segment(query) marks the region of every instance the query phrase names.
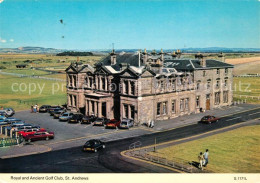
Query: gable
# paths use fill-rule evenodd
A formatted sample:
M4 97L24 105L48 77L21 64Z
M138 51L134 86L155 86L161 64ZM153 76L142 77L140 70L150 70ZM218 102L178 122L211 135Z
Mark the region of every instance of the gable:
M146 71L141 74L142 77L153 77L154 75L150 72L146 70Z
M77 73L78 72L74 69L76 68L74 68L71 66L69 67L64 71L69 72Z
M129 71L125 71L121 76L124 77L136 77L136 75L128 70Z

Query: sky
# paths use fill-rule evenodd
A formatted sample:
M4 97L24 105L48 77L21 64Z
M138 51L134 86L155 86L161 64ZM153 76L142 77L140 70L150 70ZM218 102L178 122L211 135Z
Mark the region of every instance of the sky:
M111 49L113 42L115 49L157 49L194 48L217 47L238 48L260 48L260 0L173 0L169 1L159 0L98 0L94 1L88 0L0 0L0 48L13 48L25 46L37 46L49 48L70 49L86 50L91 49Z

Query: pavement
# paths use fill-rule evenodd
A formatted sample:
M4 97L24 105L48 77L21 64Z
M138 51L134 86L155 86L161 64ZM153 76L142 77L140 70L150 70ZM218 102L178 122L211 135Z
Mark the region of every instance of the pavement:
M179 117L169 120L160 121L156 121L154 128L149 128L145 126L134 127L129 130L122 130L106 129L103 127L94 126L90 125L72 124L68 124L67 122L57 122L59 121L50 117L48 113L39 113L35 114L28 111L21 111L16 113L14 117L24 120L29 123L35 124L55 132L55 139L47 141L40 141L34 142L30 144L22 144L15 146L1 148L0 155L1 159L23 156L33 154L41 153L69 148L76 147L83 145L86 141L90 139L97 138L107 142L123 139L137 137L143 135L151 134L170 130L199 123L198 122L201 118L206 115L214 115L220 117L238 113L260 107L260 105L242 104L235 106L229 106L207 111L203 113L187 115Z
M250 111L248 107L244 107L242 111L236 111L236 109L240 109L241 106L233 110L234 114L222 117L218 122L209 124L197 123L199 124L191 124L187 126L164 130L159 133L153 132L149 130L144 130L145 134L135 137L131 137L127 138L124 134L133 135L127 133L131 132L140 133L143 127L127 131L118 130L108 132L104 130L103 134L97 134L97 136L102 135L107 139L106 144L106 148L101 150L96 153L82 151L82 145L75 147L68 147L71 145L68 141L67 144L56 142L58 144L64 144L64 149L57 150L28 156L24 156L13 158L0 159L0 171L3 173L79 173L150 173L166 173L179 172L178 170L170 169L164 166L157 166L148 162L138 160L122 155L122 152L128 150L133 143L140 142L142 148L153 147L156 139L156 144L161 147L175 144L206 137L241 127L244 125L260 125L260 108L252 109L257 107L252 105ZM112 140L120 137L121 134L125 139ZM72 144L78 141L71 139ZM190 115L190 119L193 119L194 115ZM41 141L48 143L52 141ZM97 129L102 130L102 127ZM34 143L34 145L40 145L35 143ZM67 123L61 123L65 125Z

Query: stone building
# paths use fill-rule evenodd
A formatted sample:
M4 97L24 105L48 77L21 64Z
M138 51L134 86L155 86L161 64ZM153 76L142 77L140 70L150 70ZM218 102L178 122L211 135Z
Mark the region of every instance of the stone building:
M148 54L146 50L142 53L122 53L116 54L113 49L111 54L103 59L94 66L73 63L66 69L67 77L67 90L68 108L72 111L79 111L87 115L93 115L113 119L132 118L135 122L139 122L143 123L152 120L158 120L169 119L188 114L195 113L232 104L232 83L233 82L232 73L233 66L222 61L212 60L207 60L203 54L197 54L195 59L182 59L180 51L175 52L171 54L162 51L158 54L154 51Z

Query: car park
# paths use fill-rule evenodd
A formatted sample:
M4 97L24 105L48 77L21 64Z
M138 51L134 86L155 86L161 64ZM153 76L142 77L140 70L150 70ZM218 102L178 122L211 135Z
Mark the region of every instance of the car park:
M208 115L209 116L204 116L201 120L201 122L206 123L208 123L217 122L220 118L214 116Z
M59 119L59 117L65 112L62 110L57 110L59 111L54 111L53 116L54 119Z
M92 115L93 116L84 116L82 119L81 124L91 124L93 122L98 118L96 117Z
M54 132L36 132L38 133L31 134L24 137L25 141L32 142L30 141L42 140L46 140L53 139L54 137Z
M131 119L123 118L121 123L120 124L120 128L124 128L129 129L129 128L134 126L134 121Z
M93 125L104 126L108 121L108 119L106 118L97 118L93 123Z
M83 151L88 151L97 152L98 150L106 148L105 147L105 143L97 139L92 139L90 140L85 143L83 147Z
M73 113L71 112L67 112L63 113L59 118L59 121L68 121L73 115Z
M68 122L71 123L77 123L81 122L83 117L84 117L84 115L80 113L74 113L72 117L68 119Z
M48 112L48 110L52 107L49 105L43 105L39 108L39 112L42 113Z
M120 120L112 119L111 120L107 122L105 127L108 128L119 128L121 121Z

